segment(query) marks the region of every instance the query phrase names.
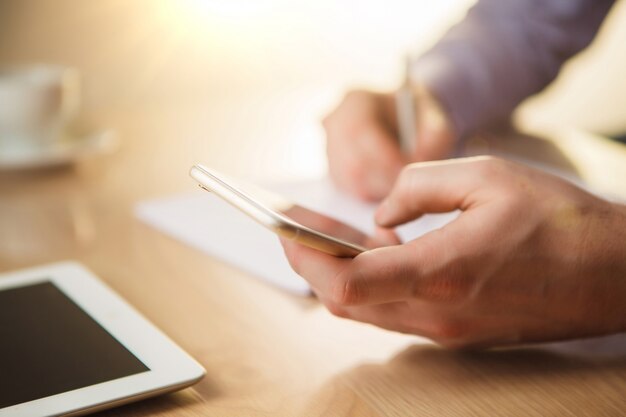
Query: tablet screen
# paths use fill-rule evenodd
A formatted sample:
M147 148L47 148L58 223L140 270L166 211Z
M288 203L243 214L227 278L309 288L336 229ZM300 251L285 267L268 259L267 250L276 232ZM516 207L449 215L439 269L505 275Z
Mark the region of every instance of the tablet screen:
M50 280L39 283L0 291L0 408L6 407L139 373L149 371L147 367L60 290Z

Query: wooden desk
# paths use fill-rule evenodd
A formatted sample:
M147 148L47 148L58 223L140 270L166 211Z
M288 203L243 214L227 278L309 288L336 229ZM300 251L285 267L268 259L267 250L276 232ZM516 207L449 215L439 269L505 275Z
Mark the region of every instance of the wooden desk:
M554 349L519 349L471 354L448 352L420 339L332 317L316 300L295 297L266 285L144 225L133 217L133 204L145 198L195 189L186 171L196 159L247 175L253 172L272 175L291 164L279 153L265 152L263 164L253 165L262 148L277 146L290 135L277 135L275 142L247 142L247 148L233 136L224 137L219 115L207 119L206 112L157 108L107 114L108 120L115 120L124 141L119 154L66 168L30 173L3 173L0 178L0 271L65 259L76 259L84 263L206 367L208 376L191 389L102 413L106 415L330 416L419 415L517 415L521 416L570 415L619 416L626 412L626 360L625 355L601 358L572 356ZM472 146L492 152L509 149L575 168L602 189L626 197L626 148L582 133L564 132L553 143L535 139L484 137ZM267 137L259 124L257 134ZM558 151L567 147L569 155Z
M244 14L240 21L227 6L221 19L213 18L228 1L134 1L23 0L0 3L0 59L4 62L59 62L78 66L85 77L85 124L116 128L123 143L118 154L66 168L33 173L0 173L0 271L74 258L86 265L204 365L208 376L191 389L102 413L113 416L389 416L412 415L443 416L621 416L626 414L626 361L625 356L598 358L572 356L554 349L520 349L472 354L451 353L419 339L332 317L315 300L292 297L153 230L133 217L133 205L143 199L196 190L186 171L198 160L235 174L279 180L319 174L325 170L322 133L315 121L341 91L354 82L370 87L391 88L399 75L399 55L426 35L432 42L450 21L433 33L429 23L443 16L426 7L437 2L307 2L283 2L275 9L262 2L259 21ZM552 145L533 139L480 137L472 149L496 153L505 149L577 170L597 188L626 198L626 152L624 148L585 134L554 131ZM619 66L599 61L603 81L611 68L617 85L624 78ZM581 105L576 117L598 108L587 94ZM610 56L621 59L624 45L617 40ZM199 12L210 24L193 17L203 3L213 10ZM174 19L177 7L191 7L177 23ZM614 112L625 107L616 104L606 107Z

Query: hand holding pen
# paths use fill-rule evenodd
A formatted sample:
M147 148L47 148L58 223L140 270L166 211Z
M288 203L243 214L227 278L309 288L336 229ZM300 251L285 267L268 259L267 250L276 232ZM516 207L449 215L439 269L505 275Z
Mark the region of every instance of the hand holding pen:
M360 90L347 93L340 105L324 119L323 123L327 136L327 149L330 175L338 186L364 199L371 200L380 200L387 195L400 171L407 163L421 161L442 159L450 156L456 145L456 135L447 115L437 101L424 86L410 80L409 72L410 61L407 60L406 76L400 89L393 93L378 93Z

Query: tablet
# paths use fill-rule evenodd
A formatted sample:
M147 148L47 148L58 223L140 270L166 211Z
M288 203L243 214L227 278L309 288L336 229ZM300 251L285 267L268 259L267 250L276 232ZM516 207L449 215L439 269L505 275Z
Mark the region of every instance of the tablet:
M197 382L205 374L202 367L91 273L78 263L66 262L0 275L0 417L80 415L185 387Z

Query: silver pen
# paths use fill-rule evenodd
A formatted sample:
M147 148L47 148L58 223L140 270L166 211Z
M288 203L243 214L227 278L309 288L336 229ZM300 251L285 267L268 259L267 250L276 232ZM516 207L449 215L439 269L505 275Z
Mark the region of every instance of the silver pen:
M400 146L403 153L408 156L412 156L416 148L418 137L417 139L416 103L414 97L410 74L411 74L411 56L407 54L405 58L404 79L403 83L396 93L396 110L398 126Z

